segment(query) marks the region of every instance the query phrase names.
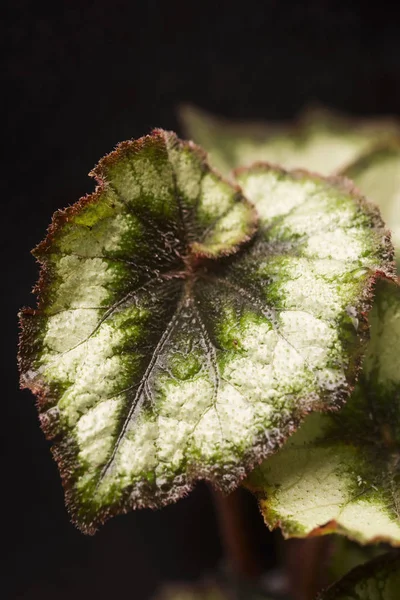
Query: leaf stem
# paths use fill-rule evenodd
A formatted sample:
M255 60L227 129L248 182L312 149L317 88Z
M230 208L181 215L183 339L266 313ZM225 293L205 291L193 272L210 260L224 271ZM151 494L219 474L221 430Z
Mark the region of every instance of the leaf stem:
M263 572L260 557L255 549L253 541L249 532L250 528L246 516L243 499L244 491L239 488L228 495L224 495L220 492L212 488L212 492L218 521L221 540L230 569L237 576L249 579L254 579L260 577Z
M285 564L288 580L290 597L296 600L313 600L321 589L326 583L325 579L326 571L326 565L328 561L332 543L332 536L323 536L304 539L290 539L284 541Z

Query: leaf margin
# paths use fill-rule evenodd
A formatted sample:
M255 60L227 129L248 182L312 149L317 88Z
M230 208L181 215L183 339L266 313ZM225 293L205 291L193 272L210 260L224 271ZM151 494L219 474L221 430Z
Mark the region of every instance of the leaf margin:
M106 509L96 522L96 527L92 524L82 527L82 522L78 518L79 509L75 506L71 487L72 473L78 465L76 461L76 450L72 445L55 444L51 450L59 468L66 496L66 501L73 520L85 531L92 534L97 530L97 526L112 516L145 506L157 508L176 501L190 492L199 479L207 478L221 491L227 493L235 489L251 470L264 459L265 449L265 441L252 446L249 457L245 456L234 483L227 487L218 487L218 480L206 476L199 470L188 474L186 483L173 493L164 498L158 498L153 501L145 496L145 502L117 505L112 509ZM281 169L287 173L294 173L299 177L305 176L316 177L320 180L331 182L334 187L338 187L348 194L368 212L378 229L385 232L385 241L382 245L390 255L392 251L390 236L386 231L378 210L370 205L348 179L338 176L326 177L301 169L292 171ZM71 206L55 213L46 238L33 250L34 256L41 262L39 257L51 244L54 237L69 217L91 202L96 202L104 188L104 183L95 168L91 173L100 183L92 194L87 194ZM52 274L43 266L34 290L38 295L38 309L21 309L20 317L21 334L18 359L21 370L24 360L21 348L27 344L27 337L31 335L25 321L33 314L37 315L45 300L42 295ZM362 306L365 312L371 310L374 285L379 277L393 277L393 268L389 261L385 270L372 273L368 279ZM298 421L289 427L287 434L275 441L279 448L297 428L299 424L309 411L298 414ZM37 396L37 406L39 410L45 405L47 390L43 387L35 387L34 392ZM41 426L47 437L51 439L55 437L53 425L49 419L42 419ZM113 153L113 159L118 158L118 149L125 146L130 142L122 142ZM264 167L276 170L276 166L265 163L259 163ZM21 387L31 387L27 383L21 380ZM361 356L356 370L360 368ZM350 390L342 400L349 396ZM206 154L202 151L204 159Z

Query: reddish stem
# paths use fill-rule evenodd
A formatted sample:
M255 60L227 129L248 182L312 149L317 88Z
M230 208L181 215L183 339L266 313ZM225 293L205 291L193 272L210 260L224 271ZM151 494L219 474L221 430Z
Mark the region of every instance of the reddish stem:
M248 579L253 579L259 577L263 572L260 557L254 548L254 544L251 538L249 524L244 506L243 496L244 492L239 488L227 496L213 490L213 493L221 538L224 549L232 570L235 574Z

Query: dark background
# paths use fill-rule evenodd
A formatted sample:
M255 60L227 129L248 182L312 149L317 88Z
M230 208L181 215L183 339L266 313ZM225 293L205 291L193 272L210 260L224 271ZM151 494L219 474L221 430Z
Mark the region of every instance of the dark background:
M400 113L400 13L382 2L369 6L352 2L244 2L237 9L232 2L129 1L67 1L44 7L37 2L15 1L7 11L3 39L6 43L6 79L2 94L8 104L2 115L6 126L5 149L10 160L3 172L1 255L6 278L2 296L4 302L2 330L3 352L2 469L2 535L4 583L7 598L108 598L112 595L147 600L163 580L196 578L220 564L222 554L213 507L207 487L201 484L190 497L159 512L140 511L112 520L93 538L83 536L68 521L58 474L38 424L32 394L18 390L16 363L17 311L21 306L35 304L30 290L37 277L37 266L28 251L43 237L53 211L75 201L95 187L85 174L119 141L148 133L155 126L178 130L176 106L186 100L218 114L239 118L292 118L305 103L318 101L356 115ZM245 501L251 534L267 568L274 565L271 536L262 525L253 500Z

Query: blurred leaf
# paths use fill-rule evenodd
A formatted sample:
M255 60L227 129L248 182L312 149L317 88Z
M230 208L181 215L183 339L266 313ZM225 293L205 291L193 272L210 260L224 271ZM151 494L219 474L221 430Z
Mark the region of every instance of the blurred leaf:
M326 179L269 168L243 172L238 176L259 210L259 230L250 243L256 226L255 210L236 189L210 170L198 148L178 140L174 134L157 130L150 136L123 144L102 160L93 173L100 185L95 193L55 215L47 237L34 252L42 264L37 310L26 309L21 316L22 331L20 353L21 383L37 394L42 426L48 436L55 438L54 453L62 473L68 506L78 527L91 534L108 516L134 508L162 506L186 494L198 479L207 478L223 491L232 491L255 463L275 451L310 410L334 410L346 399L355 379L366 332L366 313L370 309L372 281L385 270L391 251L378 215L338 179Z
M270 528L281 527L285 537L301 537L336 532L362 543L384 541L400 546L400 286L388 281L380 281L374 307L371 313L371 337L361 378L350 400L339 413L328 415L314 414L309 416L298 431L277 454L262 463L250 476L246 485L257 494L265 520Z
M400 134L400 124L391 118L363 119L351 118L327 109L307 109L293 122L280 123L274 122L233 122L210 115L204 111L192 106L183 106L180 110L180 116L185 136L204 147L210 154L210 162L227 175L232 169L242 166L246 167L257 161L262 161L280 165L288 169L304 168L327 176L342 169L379 143L383 143Z
M386 544L361 545L343 536L333 535L331 541L331 551L327 570L328 582L334 582L346 575L351 570L358 566L363 564L387 552L388 548Z
M319 595L317 600L398 600L400 591L400 555L396 552L381 556L361 566L357 567L349 573L341 580Z
M344 170L344 175L353 180L367 198L377 204L386 223L392 232L392 236L398 268L400 271L400 137L389 144L378 147L355 162Z

